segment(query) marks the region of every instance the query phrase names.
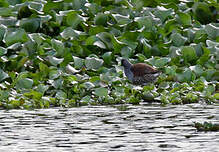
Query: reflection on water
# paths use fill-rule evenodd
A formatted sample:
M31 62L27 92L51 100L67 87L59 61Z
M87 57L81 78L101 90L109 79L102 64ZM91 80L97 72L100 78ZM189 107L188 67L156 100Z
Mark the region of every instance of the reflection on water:
M132 152L139 151L151 151L155 152L162 151L171 151L176 152L183 151L192 152L190 151L214 152L219 151L219 132L197 132L193 126L193 122L202 122L206 121L214 123L218 123L219 119L219 107L215 105L199 105L201 104L171 106L163 107L159 105L143 105L135 106L131 105L123 106L95 106L83 107L67 109L43 109L31 111L21 110L0 111L0 152L6 152L10 151L17 152L17 151L24 152L48 152L53 151L60 152L73 151L77 152L94 151L128 151Z

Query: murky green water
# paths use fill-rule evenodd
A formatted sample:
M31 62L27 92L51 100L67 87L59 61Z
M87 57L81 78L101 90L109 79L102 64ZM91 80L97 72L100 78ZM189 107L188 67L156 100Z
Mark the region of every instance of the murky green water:
M0 152L48 152L52 151L61 152L73 151L77 152L98 151L104 152L105 151L125 151L129 152L144 151L157 152L161 151L182 152L219 152L219 132L197 132L195 128L192 126L194 121L202 122L206 121L216 123L219 121L219 107L214 105L202 105L198 104L188 105L182 105L162 107L159 105L153 105L143 105L135 106L129 105L126 107L97 106L83 107L67 109L43 109L32 111L20 110L0 111Z

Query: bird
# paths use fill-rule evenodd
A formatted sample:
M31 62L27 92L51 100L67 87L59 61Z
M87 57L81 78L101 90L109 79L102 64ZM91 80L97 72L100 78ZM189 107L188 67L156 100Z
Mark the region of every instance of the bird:
M151 82L154 82L161 73L162 72L145 63L140 63L132 64L126 59L122 59L121 62L121 64L124 68L124 72L129 81L130 81L135 85L146 85Z

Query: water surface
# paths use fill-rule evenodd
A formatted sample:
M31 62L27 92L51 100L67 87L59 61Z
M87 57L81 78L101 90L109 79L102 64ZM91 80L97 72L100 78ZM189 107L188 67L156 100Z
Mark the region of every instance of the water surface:
M48 152L52 151L61 152L84 152L89 151L93 152L98 151L134 152L139 151L148 151L157 152L161 151L184 152L189 152L193 151L202 152L219 152L219 132L198 132L193 126L194 122L206 122L219 123L219 107L215 105L203 105L199 104L179 105L175 105L163 107L157 104L145 104L136 106L131 105L121 106L92 106L72 108L66 108L40 109L31 111L23 110L9 110L11 111L0 110L0 152L6 152L10 151L17 152Z

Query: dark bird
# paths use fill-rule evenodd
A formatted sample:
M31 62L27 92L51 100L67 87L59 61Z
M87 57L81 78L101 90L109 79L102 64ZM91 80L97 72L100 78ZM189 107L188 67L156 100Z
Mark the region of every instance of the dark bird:
M157 77L161 74L161 71L158 70L147 64L143 63L132 64L126 59L122 59L121 62L121 64L124 68L124 72L126 76L133 84L138 85L146 85L147 83L155 81Z

